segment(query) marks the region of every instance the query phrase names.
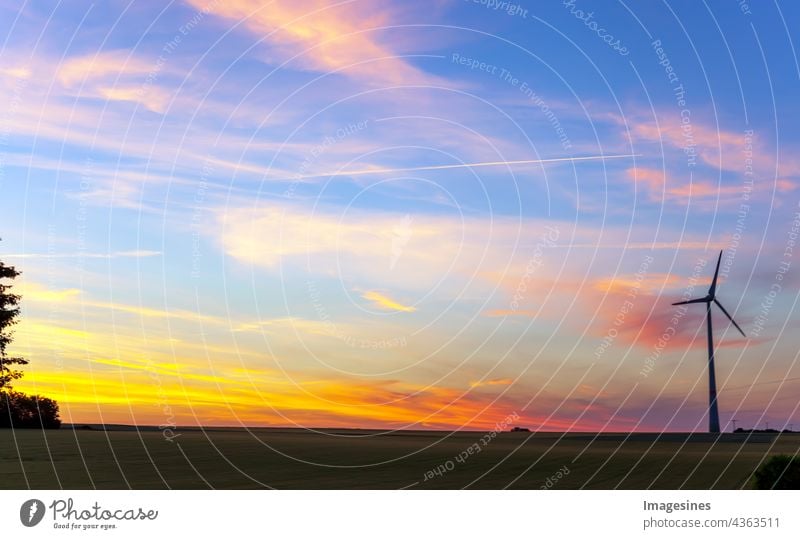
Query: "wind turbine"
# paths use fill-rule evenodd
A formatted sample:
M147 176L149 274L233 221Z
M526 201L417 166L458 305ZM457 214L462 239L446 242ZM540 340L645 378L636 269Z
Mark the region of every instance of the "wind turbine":
M720 253L711 285L707 294L705 297L674 303L671 305L682 305L700 303L706 303L706 321L707 327L708 349L709 389L709 432L714 433L720 433L720 428L717 400L717 396L714 361L714 350L712 324L711 305L714 302L741 334L746 337L742 330L716 298L716 293L717 281L722 254L721 250Z

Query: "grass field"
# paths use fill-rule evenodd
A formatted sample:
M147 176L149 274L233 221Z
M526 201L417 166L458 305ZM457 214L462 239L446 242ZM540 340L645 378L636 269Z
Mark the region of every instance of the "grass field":
M1 488L140 489L264 488L299 489L374 489L421 488L444 489L474 488L575 489L581 488L668 489L747 488L752 474L765 457L778 453L796 454L800 448L800 434L742 436L729 434L718 438L708 435L591 434L523 433L501 433L492 439L479 432L407 432L377 435L368 431L328 430L318 433L292 429L222 429L204 430L181 429L171 443L157 430L77 430L63 428L56 431L21 430L0 432L0 484Z

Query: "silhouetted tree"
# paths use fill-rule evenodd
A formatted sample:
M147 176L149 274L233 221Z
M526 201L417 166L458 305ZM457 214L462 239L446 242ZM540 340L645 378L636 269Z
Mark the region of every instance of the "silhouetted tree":
M800 457L785 455L775 455L760 466L755 473L755 487L758 489L777 489L781 490L790 489L800 489Z
M28 361L20 357L9 356L6 351L13 337L13 332L9 329L16 323L19 312L19 306L20 296L10 292L12 284L6 284L8 280L13 280L21 274L14 266L7 266L0 260L0 390L11 388L11 382L21 377L23 373L15 368L16 365L26 365Z
M20 275L15 267L6 265L0 260L0 427L25 428L59 428L60 424L58 404L54 400L37 395L31 396L12 390L11 381L21 378L23 374L16 366L29 364L23 357L8 356L7 349L13 338L13 333L10 328L18 322L20 296L10 292L12 285L8 283Z

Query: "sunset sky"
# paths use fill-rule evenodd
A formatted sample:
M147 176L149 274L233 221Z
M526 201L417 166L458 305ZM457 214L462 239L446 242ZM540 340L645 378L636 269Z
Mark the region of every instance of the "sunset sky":
M800 426L800 320L795 313L800 295L800 103L800 69L795 48L800 42L800 4L731 3L503 2L480 0L387 1L189 0L168 3L128 2L0 3L0 238L0 259L24 272L15 285L24 305L12 350L31 360L16 388L57 398L64 422L147 424L402 428L489 428L516 411L520 426L550 430L706 430L708 396L703 306L681 310L670 303L705 294L719 251L724 250L718 296L749 336L745 340L716 312L717 374L722 428L734 417L740 426Z

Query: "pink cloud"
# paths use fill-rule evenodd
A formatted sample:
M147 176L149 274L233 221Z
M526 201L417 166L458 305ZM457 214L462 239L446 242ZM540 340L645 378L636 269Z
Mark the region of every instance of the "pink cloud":
M265 38L282 59L290 61L292 66L323 72L341 70L346 75L364 80L392 84L410 83L432 80L410 64L380 39L379 33L397 22L397 14L387 9L385 5L362 3L345 3L332 5L324 0L309 0L295 1L277 0L259 7L247 0L228 0L215 6L213 13L233 21L242 21L250 31ZM203 9L207 2L203 0L187 0L196 8Z
M66 87L75 87L90 81L105 80L112 80L127 76L143 76L154 70L155 66L154 62L149 62L131 55L130 51L122 50L110 50L81 56L72 57L63 62L58 69L57 76L59 82Z
M690 176L686 175L686 181L682 182L676 179L676 175L668 174L663 170L645 167L633 167L626 170L628 179L632 181L637 189L643 189L651 201L673 202L683 206L693 200L703 201L703 199L722 202L728 202L741 199L745 192L742 185L724 185L720 183L702 179L689 180ZM796 186L793 181L786 179L780 179L775 182L775 187L778 192L784 193L793 190Z
M749 164L755 177L765 181L774 178L781 178L792 184L792 190L796 182L785 177L800 176L800 158L776 148L757 131L735 131L722 128L709 123L697 115L693 115L683 118L676 113L657 111L654 118L650 112L648 117L637 114L630 117L604 114L602 117L623 126L634 142L645 142L665 144L674 148L684 150L691 146L696 151L698 162L723 170L743 174ZM791 190L784 182L780 189Z

